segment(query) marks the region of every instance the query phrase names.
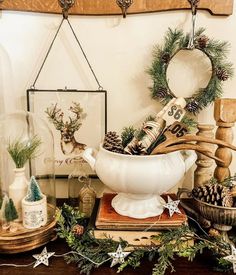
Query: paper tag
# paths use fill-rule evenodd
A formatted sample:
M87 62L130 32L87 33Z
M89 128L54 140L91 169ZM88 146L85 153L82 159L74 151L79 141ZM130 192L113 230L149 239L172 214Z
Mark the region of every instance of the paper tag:
M177 121L181 121L184 116L186 112L180 105L172 104L171 104L168 109L164 114L162 118L166 121L166 126L172 125L173 123Z
M166 130L164 134L167 139L172 138L174 137L179 138L187 134L188 132L188 130L185 124L176 121L176 122L169 126Z

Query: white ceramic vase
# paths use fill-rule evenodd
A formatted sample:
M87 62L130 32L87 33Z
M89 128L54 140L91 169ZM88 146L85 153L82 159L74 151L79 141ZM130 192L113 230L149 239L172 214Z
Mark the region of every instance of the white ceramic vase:
M22 204L23 226L28 229L36 229L40 227L45 225L47 222L47 200L45 195L43 193L43 197L41 200L32 202L28 201L26 201L25 197L23 198L22 203Z
M21 168L15 168L14 171L15 175L14 179L12 183L9 187L9 199L10 197L13 201L18 214L18 219L16 220L21 221L22 219L22 212L21 203L22 199L26 196L28 185L29 182L28 181L25 175L25 167Z
M184 175L187 170L192 166L196 159L196 153L191 151L185 152L188 154L185 159L179 151L167 154L159 155L136 156L115 153L105 150L101 145L99 151L97 152L90 148L86 149L83 155L84 158L96 172L101 181L111 189L119 193L112 199L112 206L119 214L135 218L145 218L160 215L163 211L163 199L161 199L160 195L168 191L178 183Z

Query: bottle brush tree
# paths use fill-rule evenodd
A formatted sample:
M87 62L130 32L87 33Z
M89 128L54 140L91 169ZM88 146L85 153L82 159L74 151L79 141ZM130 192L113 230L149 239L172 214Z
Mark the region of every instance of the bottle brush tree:
M8 203L9 203L9 199L7 195L4 195L3 198L1 198L0 214L0 220L4 221L5 219L5 208Z
M18 215L14 204L12 199L10 198L8 203L6 204L5 209L5 218L7 222L13 221L14 220L18 218Z
M30 180L29 187L28 186L28 191L27 195L25 199L26 201L33 202L41 200L43 197L43 195L39 186L34 176L32 176Z

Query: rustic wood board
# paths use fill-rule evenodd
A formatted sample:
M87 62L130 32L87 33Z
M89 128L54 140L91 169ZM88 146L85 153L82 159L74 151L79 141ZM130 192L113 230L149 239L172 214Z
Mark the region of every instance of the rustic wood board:
M51 13L61 13L61 9L58 4L58 0L0 0L0 10L5 10L26 11L30 12ZM116 0L77 0L74 6L70 9L70 14L79 15L108 15L121 14L121 10L116 3ZM134 0L133 4L129 8L127 13L144 13L162 11L185 9L189 9L190 7L188 0ZM211 14L216 15L231 15L233 12L233 0L201 0L199 4L199 9L208 10Z
M2 230L0 223L0 254L11 254L28 251L40 246L44 245L50 241L54 240L56 237L56 233L54 229L56 225L56 220L54 216L54 206L49 204L48 205L48 221L46 225L37 229L26 229L22 226L19 230L13 233L11 232Z

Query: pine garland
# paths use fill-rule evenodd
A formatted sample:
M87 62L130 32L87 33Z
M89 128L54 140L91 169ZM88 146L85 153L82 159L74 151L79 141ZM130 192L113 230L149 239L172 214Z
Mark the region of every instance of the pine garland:
M127 267L136 268L140 266L143 258L147 258L151 261L156 261L153 268L152 275L164 275L167 269L169 268L174 272L174 266L173 262L175 256L184 257L191 261L195 258L198 253L202 253L206 249L212 251L218 261L218 265L216 268L221 271L225 271L232 269L232 265L227 261L222 258L231 254L230 245L226 243L219 237L201 236L196 233L194 229L191 229L187 226L183 226L174 230L163 231L159 234L153 236L153 241L151 245L138 247L130 245L125 241L121 239L119 242L115 241L108 236L104 239L96 239L91 230L87 229L82 236L77 236L73 232L73 227L78 224L85 225L85 220L82 214L75 209L65 204L63 206L57 214L57 232L59 237L65 239L74 254L65 257L68 263L75 262L80 270L81 274L89 275L93 268L97 268L107 262L111 260L108 253L115 251L120 243L123 248L132 251L132 252L117 269L117 272L121 272ZM186 242L188 240L195 240L194 245L188 246Z
M228 42L211 39L204 35L204 28L200 28L195 34L194 41L194 48L201 51L210 59L212 67L212 76L207 86L198 90L190 98L186 98L187 104L185 108L189 113L195 114L199 113L202 109L206 107L216 99L221 97L223 93L222 83L233 76L233 72L232 63L226 61L226 57L229 50L229 46ZM189 38L189 34L184 34L182 30L174 30L168 29L162 46L154 46L153 61L151 66L148 71L153 81L153 86L151 89L151 97L159 101L165 106L172 98L176 97L170 89L167 80L166 74L168 66L171 60L180 50L187 49Z

